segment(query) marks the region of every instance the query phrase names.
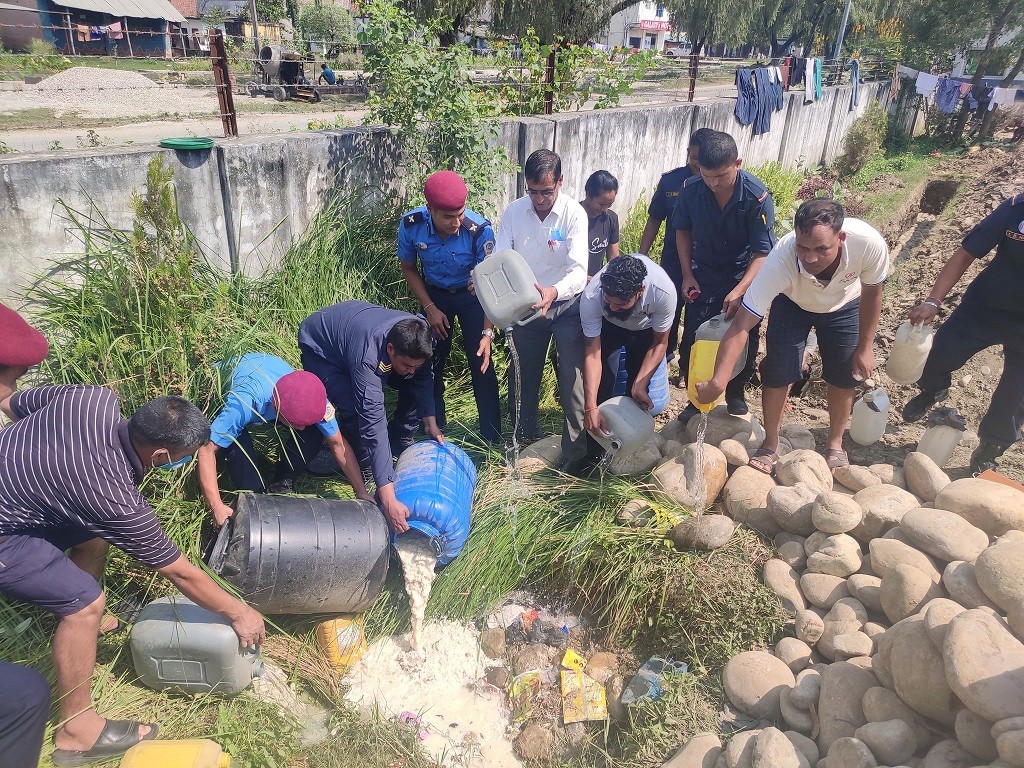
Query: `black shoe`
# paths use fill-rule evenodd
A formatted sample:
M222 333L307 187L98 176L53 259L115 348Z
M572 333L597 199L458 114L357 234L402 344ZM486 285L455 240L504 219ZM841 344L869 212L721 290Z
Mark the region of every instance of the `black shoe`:
M591 456L587 455L580 458L566 461L560 465L559 470L561 473L581 478L586 478L590 476L596 465Z
M290 478L285 478L276 481L267 486L267 493L272 494L277 494L281 495L286 494L290 494L294 492L294 479Z
M980 473L986 470L996 470L998 467L996 460L1004 453L1008 446L1003 446L988 442L982 441L974 452L971 457L970 466L973 472Z
M688 403L684 410L678 414L677 419L679 422L685 425L695 416L699 415L700 411L691 403Z
M730 415L738 416L742 416L749 413L749 408L742 393L734 396L727 396L726 399L727 410Z
M902 417L905 422L911 423L916 422L925 416L931 407L947 398L949 393L948 387L935 392L923 391L907 402L902 411Z

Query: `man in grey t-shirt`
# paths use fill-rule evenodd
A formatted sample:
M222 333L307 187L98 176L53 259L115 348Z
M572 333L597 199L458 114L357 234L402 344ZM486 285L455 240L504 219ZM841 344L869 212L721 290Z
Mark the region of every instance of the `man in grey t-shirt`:
M597 406L611 395L618 367L611 368L606 357L623 346L626 352L627 388L632 398L649 410L653 405L647 390L654 373L665 357L677 299L674 284L666 272L647 257L638 254L618 256L598 272L583 293L580 303L580 315L585 339L583 376L584 382L585 426L591 432L606 432L606 425Z

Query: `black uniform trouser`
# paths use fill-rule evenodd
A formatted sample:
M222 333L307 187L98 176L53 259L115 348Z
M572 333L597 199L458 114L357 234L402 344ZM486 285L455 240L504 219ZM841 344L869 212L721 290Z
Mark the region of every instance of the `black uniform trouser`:
M608 364L608 356L621 347L625 347L625 365L627 374L626 395L631 396L632 387L637 378L644 359L651 346L653 338L653 328L639 331L631 331L611 323L606 319L602 319L601 343L602 373L598 394L598 404L611 397L618 371L618 366L613 370Z
M685 302L681 290L682 283L681 268L677 257L673 255L667 259L663 256L660 264L672 281L675 289L677 300L672 324L670 328L667 348L669 356L674 355L678 352L679 338L679 331L683 309ZM680 371L685 373L688 363L688 355L687 358L679 361Z
M1004 359L1003 371L986 413L977 431L981 440L1006 447L1019 440L1024 419L1024 329L994 318L961 304L936 331L930 353L918 385L924 392L934 392L950 387L952 372L960 368L974 355L985 348L999 344L1003 345Z
M431 300L449 319L450 326L448 338L436 342L432 360L434 385L435 413L439 427L444 430L447 425L444 397L445 391L444 373L451 351L455 321L457 318L462 334L463 347L468 363L479 420L479 430L482 437L489 442L498 442L501 437L501 411L497 377L492 362L485 373L480 372L480 360L476 354L484 326L484 312L477 298L466 289L461 289L454 292L428 285L426 289Z
M721 313L727 291L713 294L702 292L694 302L685 305L685 311L682 338L679 348L679 356L680 372L688 372L690 354L698 327L707 320ZM760 333L760 322L749 333L745 366L728 384L725 393L727 398L742 396L744 388L751 380L755 372Z
M0 661L0 761L7 768L36 768L39 762L44 732L49 715L50 703L50 687L45 679L35 669Z
M278 426L276 432L281 442L282 457L276 464L273 481L278 481L303 471L308 463L317 455L323 445L323 434L317 426L313 425L297 432L284 426ZM224 462L232 481L237 489L263 493L269 484L258 468L259 458L251 436L245 429L231 446L223 450Z

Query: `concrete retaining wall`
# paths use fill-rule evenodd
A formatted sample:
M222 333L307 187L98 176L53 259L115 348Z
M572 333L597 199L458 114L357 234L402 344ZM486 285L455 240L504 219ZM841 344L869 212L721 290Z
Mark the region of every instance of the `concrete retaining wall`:
M219 140L213 151L183 152L151 148L70 151L0 159L0 272L4 277L0 297L14 298L54 260L83 250L61 204L122 229L131 225L130 193L144 188L148 161L160 154L173 171L182 216L216 265L253 274L280 259L333 193L355 192L373 201L402 189L394 138L386 128L374 127ZM835 160L852 121L863 113L870 99L887 95L888 83L862 84L859 108L850 112L851 85L826 90L821 101L804 105L802 92L788 93L783 110L773 115L771 131L755 138L751 126L740 126L733 116L734 99L656 107L636 107L503 120L495 141L520 168L531 151L547 146L562 155L566 193L580 198L587 175L603 167L619 177L620 191L615 208L622 217L638 199L649 197L660 174L684 162L689 133L702 126L732 133L748 166L779 160L785 167L810 167ZM522 173L508 177L496 202L499 210L524 191Z

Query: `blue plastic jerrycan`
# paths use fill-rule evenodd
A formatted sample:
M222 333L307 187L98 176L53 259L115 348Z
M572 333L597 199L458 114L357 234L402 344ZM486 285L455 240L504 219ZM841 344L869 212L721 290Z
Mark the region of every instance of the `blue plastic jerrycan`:
M431 440L415 443L402 453L396 465L395 493L397 498L410 509L409 527L429 537L437 553L439 565L446 565L462 551L469 533L472 503L477 477L475 466L464 451L447 441L443 446ZM397 542L397 537L392 535L392 546Z
M670 398L668 376L668 368L667 361L663 359L653 375L648 387L648 395L653 403L652 415L660 415L668 405ZM615 382L613 386L613 395L630 395L626 390L627 378L625 347L621 347L612 355L617 357L617 373Z

